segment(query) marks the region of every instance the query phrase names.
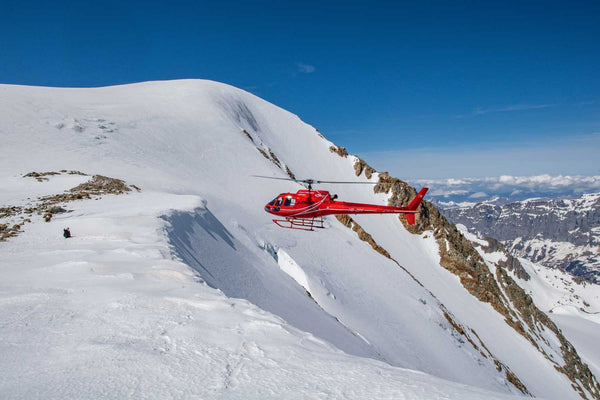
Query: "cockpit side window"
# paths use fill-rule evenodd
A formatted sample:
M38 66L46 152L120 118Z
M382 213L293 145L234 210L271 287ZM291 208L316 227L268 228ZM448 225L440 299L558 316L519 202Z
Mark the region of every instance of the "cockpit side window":
M290 201L290 206L294 206L296 201L296 200L295 198L291 198Z
M292 199L290 198L292 197L286 197L285 201L283 205L287 207L289 207Z
M281 198L280 196L277 200L276 204L274 205L276 206L280 206L282 204L283 200L282 196Z

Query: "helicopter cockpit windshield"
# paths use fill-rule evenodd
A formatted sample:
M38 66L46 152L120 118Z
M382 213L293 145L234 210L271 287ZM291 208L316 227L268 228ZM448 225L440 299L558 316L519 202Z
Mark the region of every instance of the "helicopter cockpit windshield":
M273 206L279 206L281 205L283 201L283 197L279 196L277 197L268 203L268 205Z
M278 197L276 200L275 206L281 206L281 205L283 201L283 197Z

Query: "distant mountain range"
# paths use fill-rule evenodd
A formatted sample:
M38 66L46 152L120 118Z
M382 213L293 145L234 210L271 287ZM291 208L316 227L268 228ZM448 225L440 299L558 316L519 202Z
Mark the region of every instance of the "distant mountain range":
M535 198L522 201L510 202L499 198L478 203L444 203L443 212L451 221L465 225L470 231L481 235L494 237L503 243L513 256L523 257L531 261L553 268L560 268L596 283L600 283L600 193L593 193L570 199L553 199Z

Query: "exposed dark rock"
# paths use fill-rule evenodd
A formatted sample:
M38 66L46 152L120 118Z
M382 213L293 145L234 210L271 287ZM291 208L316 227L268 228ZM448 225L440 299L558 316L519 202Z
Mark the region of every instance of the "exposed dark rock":
M23 210L23 208L18 206L7 206L9 207L4 207L0 208L0 218L4 218L17 215L21 213Z
M23 231L21 229L22 224L16 224L12 225L12 227L8 224L0 224L0 242L5 241L10 238L16 236Z
M248 131L244 129L242 129L242 131L254 145L254 142L255 144L254 140Z
M91 195L112 194L121 194L132 190L128 187L123 180L121 180L100 175L94 175L90 181L81 184L71 189L70 192L75 193L79 192L82 193L87 193Z
M273 162L274 164L280 168L281 168L281 163L277 156L274 153L270 148L269 151L270 158Z
M285 166L285 170L288 176L292 179L296 179L296 178L295 174L291 171L287 165Z
M22 176L25 177L32 177L36 179L36 180L40 182L46 181L50 180L46 176L60 175L60 172L45 172L41 173L35 172L31 172L24 175Z
M373 173L376 172L375 169L370 166L363 160L359 158L358 158L354 165L354 168L356 176L360 176L363 171L365 172L365 176L369 179L371 178Z
M31 172L24 175L22 176L25 177L32 177L37 178L46 176L59 175L60 175L60 172L56 172L50 171L52 172L45 172L41 173L35 172Z
M518 259L512 256L506 249L502 243L495 239L487 236L484 240L488 243L488 246L482 246L482 250L488 253L496 252L498 251L504 253L506 257L506 260L497 261L497 265L510 271L515 273L516 276L521 279L528 280L530 279L530 275L527 272L523 267Z
M258 147L255 148L265 157L265 158L270 160L270 157L269 156L265 151Z
M340 157L344 157L344 158L348 156L348 153L345 147L337 146L333 145L329 147L329 148L332 153L335 153L339 155Z

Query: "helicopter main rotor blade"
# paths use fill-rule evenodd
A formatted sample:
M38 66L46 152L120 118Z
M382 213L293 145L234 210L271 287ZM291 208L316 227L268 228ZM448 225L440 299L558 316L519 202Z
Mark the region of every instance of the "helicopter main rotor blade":
M361 182L341 181L326 181L316 180L312 183L319 183L338 184L369 184L373 185L382 184L387 184L387 182Z
M290 178L268 177L270 176L251 175L252 177L256 177L268 179L282 180L291 181L300 182L299 180Z
M253 177L257 177L262 178L279 180L292 181L301 183L314 184L326 183L329 184L366 184L370 185L385 184L392 184L388 182L362 182L340 181L329 181L309 179L300 179L284 178L274 177L255 175L250 175Z

